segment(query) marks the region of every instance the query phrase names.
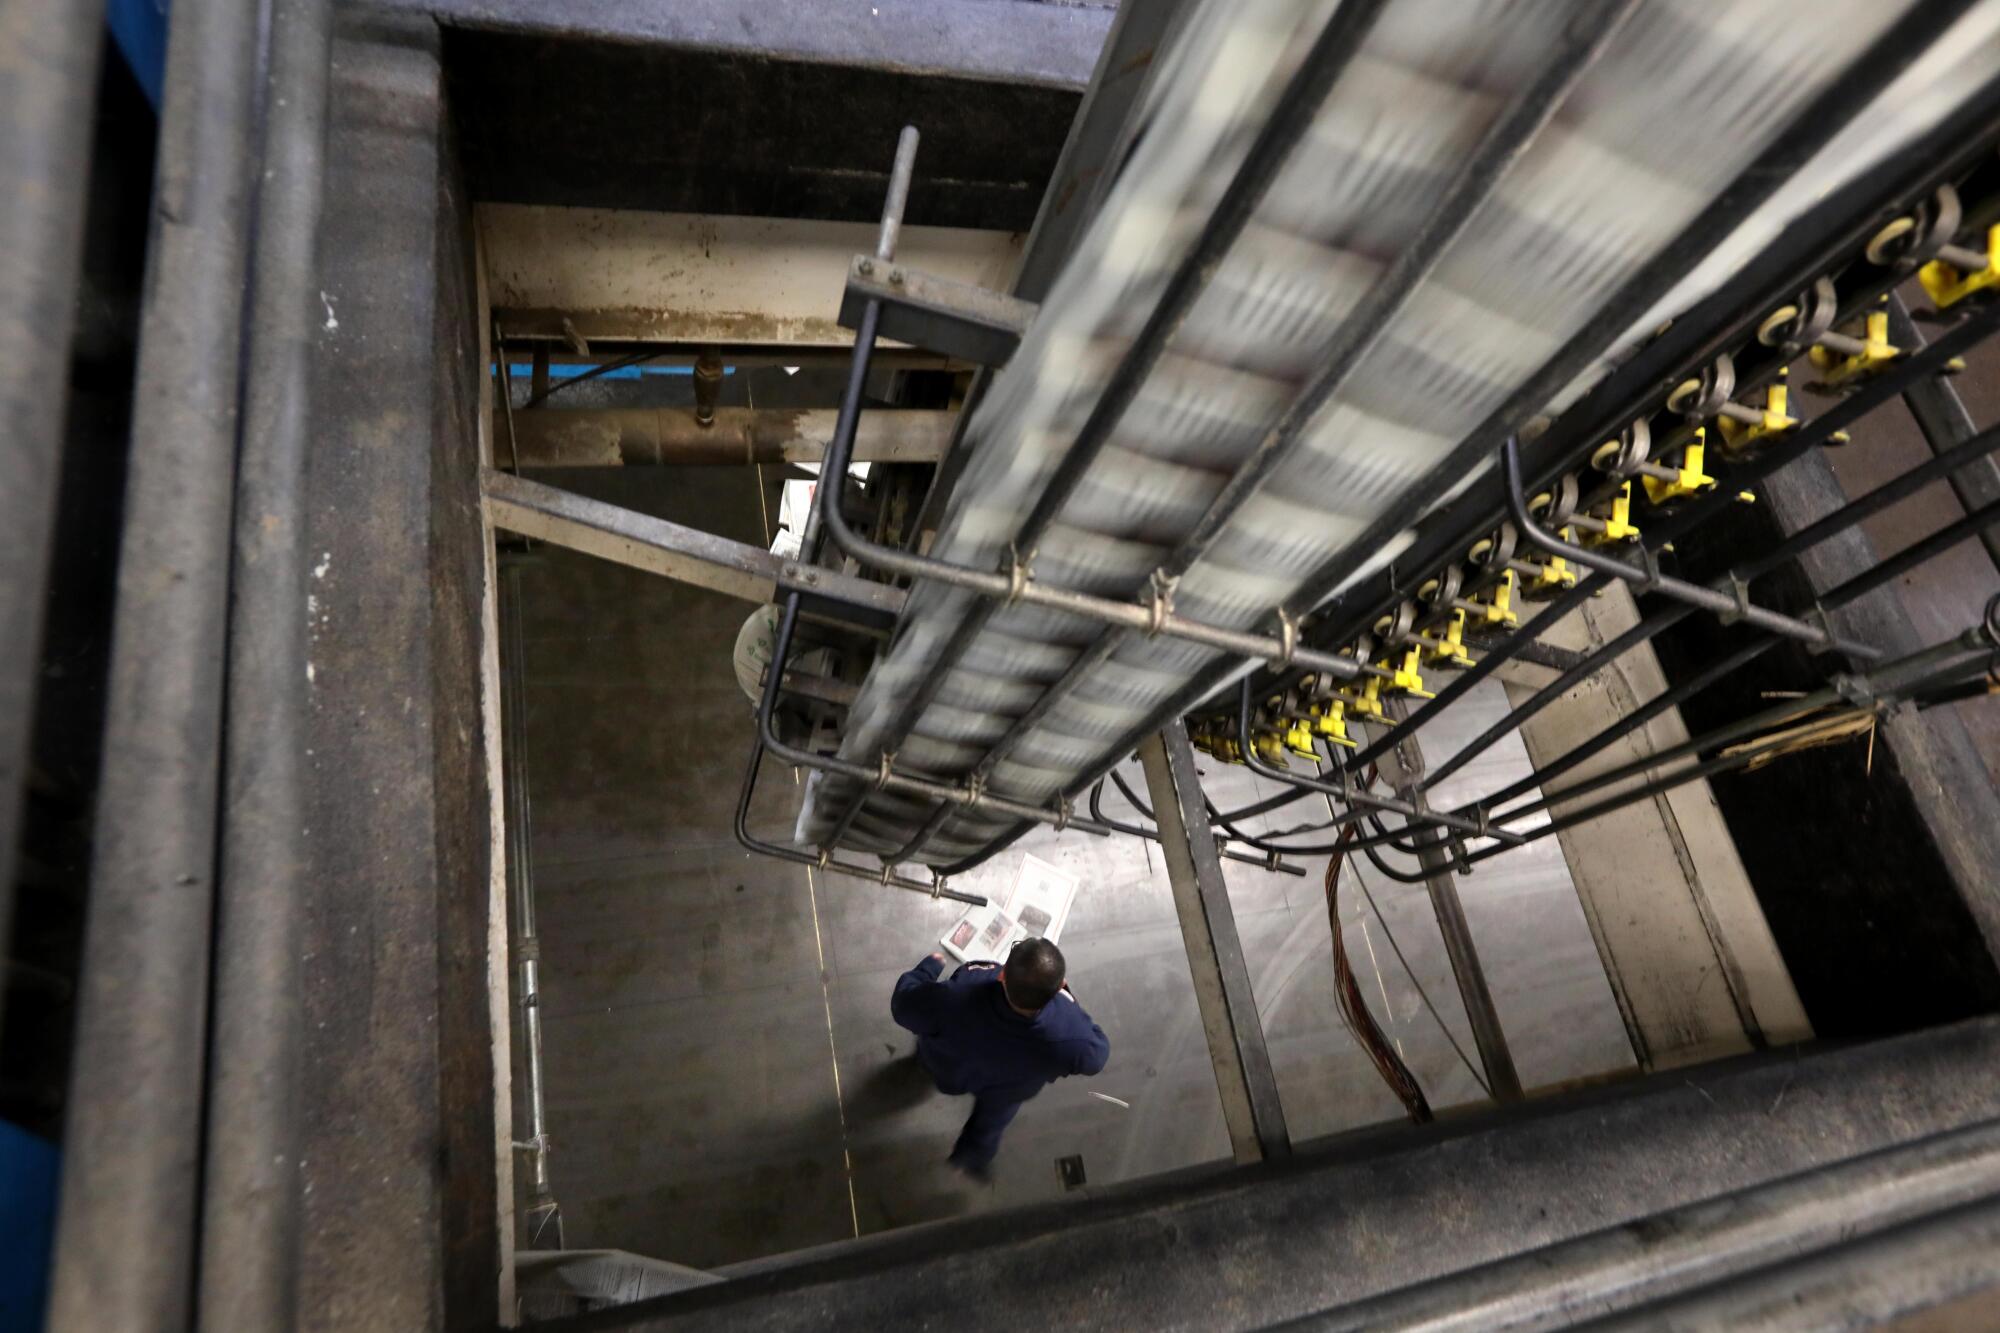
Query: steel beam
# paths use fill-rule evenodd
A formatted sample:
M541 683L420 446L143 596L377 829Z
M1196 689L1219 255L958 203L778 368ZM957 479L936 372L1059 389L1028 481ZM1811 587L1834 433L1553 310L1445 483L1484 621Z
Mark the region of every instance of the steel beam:
M1099 1196L861 1239L789 1261L761 1261L721 1275L740 1279L599 1315L593 1327L701 1332L750 1326L782 1333L828 1326L896 1327L921 1320L943 1285L997 1292L994 1317L1018 1326L1263 1327L1428 1282L1479 1283L1481 1266L1629 1225L1627 1256L1642 1269L1677 1246L1714 1274L1730 1261L1723 1245L1687 1245L1679 1228L1645 1222L1701 1201L1835 1167L1828 1186L1878 1180L1872 1200L1915 1213L1955 1188L1950 1176L1894 1178L1854 1159L2000 1117L2000 1085L1989 1074L2000 1053L2000 1020L1990 1018L1873 1043L1759 1056L1693 1073L1686 1070L1416 1127L1382 1126L1304 1147L1290 1164L1247 1172L1224 1170L1112 1187ZM1809 1239L1792 1209L1776 1210L1762 1238L1737 1230L1732 1238L1777 1254ZM1461 1329L1501 1325L1478 1317L1479 1288L1466 1285ZM1593 1267L1580 1262L1560 1276L1591 1283ZM1937 1166L1930 1148L1913 1155Z
M1203 802L1195 756L1183 724L1176 722L1142 744L1139 752L1148 783L1199 1008L1235 1158L1240 1163L1289 1158L1291 1144L1213 834Z
M541 408L513 412L510 424L500 410L493 411L492 431L503 458L521 468L819 463L831 438L837 413L832 410L762 409L719 407L706 428L696 421L692 408L586 409ZM854 461L936 463L951 439L957 413L946 411L886 409L867 413L858 424Z
M1551 1327L1610 1312L1635 1313L1688 1302L1701 1309L1716 1297L1719 1285L1771 1266L1781 1270L1863 1236L1886 1240L1905 1224L1980 1203L2000 1204L2000 1122L1990 1120L1694 1204L1300 1321L1297 1327L1339 1330ZM2000 1276L2000 1253L1980 1268L1989 1282ZM1990 1226L1979 1233L1985 1247L1995 1247ZM1712 1326L1740 1327L1732 1318Z
M483 203L476 210L490 274L493 310L506 338L562 339L565 321L586 340L750 347L849 348L854 336L834 318L855 252L873 249L876 228L867 223ZM902 259L939 278L1004 291L1019 261L1022 240L1012 232L910 225L901 231Z
M1427 839L1419 855L1426 887L1484 1071L1487 1092L1498 1102L1514 1102L1523 1098L1523 1090L1462 905L1450 861L1443 850ZM1422 789L1423 759L1414 734L1393 746L1383 757L1391 786L1423 809L1426 805ZM1408 712L1401 699L1389 702L1390 716L1400 722Z
M743 0L681 0L666 6L620 0L572 0L553 8L538 0L372 0L378 8L430 14L445 27L518 33L576 42L673 47L765 61L785 61L1075 90L1083 88L1112 19L1110 9L1083 5L994 4L987 0L869 0L868 4L769 6Z
M1970 440L1978 431L1960 395L1950 381L1939 376L1917 379L1904 393L1904 401L1933 454L1942 454ZM2000 500L2000 457L1989 454L1948 475L1950 486L1968 513ZM1891 341L1911 356L1927 344L1898 293L1890 292L1886 298ZM2000 530L1986 529L1979 537L1996 566L2000 566Z
M892 623L907 594L887 585L784 559L769 551L488 468L482 478L487 513L496 527L752 602L770 602L778 588L813 594L852 607L873 619Z

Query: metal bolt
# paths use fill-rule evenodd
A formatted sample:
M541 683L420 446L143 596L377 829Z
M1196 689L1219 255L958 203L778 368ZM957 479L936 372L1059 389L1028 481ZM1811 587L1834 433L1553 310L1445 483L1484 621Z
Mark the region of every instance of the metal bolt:
M860 275L866 277L872 275L874 268L872 261L864 259L857 264L857 270Z
M902 286L904 279L903 272L899 269L892 269L888 275L888 279L891 285Z

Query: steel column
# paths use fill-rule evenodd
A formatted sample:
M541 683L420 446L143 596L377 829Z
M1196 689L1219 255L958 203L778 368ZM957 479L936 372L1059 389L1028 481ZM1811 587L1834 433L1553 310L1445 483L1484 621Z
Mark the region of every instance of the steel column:
M1480 1057L1488 1093L1499 1102L1519 1101L1524 1093L1461 902L1451 864L1438 839L1422 843L1418 857L1443 942ZM1383 757L1391 787L1402 791L1422 810L1425 806L1422 780L1425 765L1417 740L1413 735L1390 749ZM1406 710L1399 700L1388 705L1391 717L1400 722Z
M1146 741L1140 748L1198 1004L1235 1157L1239 1163L1289 1158L1291 1145L1241 945L1201 791L1195 755L1183 725L1177 721Z
M115 614L91 888L83 961L50 1324L115 1331L185 1328L191 1318L215 876L230 544L260 30L256 0L184 0L176 6L169 46L133 410L132 445Z
M5 0L0 5L0 30L5 32L7 75L0 83L0 119L9 129L0 139L0 437L8 441L7 477L0 489L0 625L0 946L9 938L19 819L30 745L48 562L60 466L69 351L75 317L94 96L102 34L102 0Z

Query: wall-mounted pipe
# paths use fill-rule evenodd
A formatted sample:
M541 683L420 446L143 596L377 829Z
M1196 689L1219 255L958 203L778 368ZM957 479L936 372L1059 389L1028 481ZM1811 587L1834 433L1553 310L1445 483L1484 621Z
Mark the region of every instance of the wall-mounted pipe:
M170 34L136 379L86 939L82 964L50 1324L120 1333L187 1326L192 1302L207 1044L232 513L261 27L258 0L179 0Z
M321 309L315 270L324 168L331 32L330 0L277 0L272 9L265 132L252 282L229 623L221 861L218 884L211 1053L197 1312L202 1329L280 1328L295 1321L301 1204L300 1182L302 1034L298 1000L301 924L309 892L304 765L308 712L305 511L311 352Z

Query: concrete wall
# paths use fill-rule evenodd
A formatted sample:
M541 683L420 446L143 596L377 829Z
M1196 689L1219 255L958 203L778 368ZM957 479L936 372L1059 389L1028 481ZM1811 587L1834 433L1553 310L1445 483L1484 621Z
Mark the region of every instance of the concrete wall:
M488 803L478 689L480 530L476 482L477 344L467 213L447 132L436 28L427 20L365 20L348 11L335 48L321 277L326 314L317 351L313 454L309 481L312 853L320 889L308 920L304 977L307 1044L300 1327L489 1327L498 1319L491 1035L487 1004Z

